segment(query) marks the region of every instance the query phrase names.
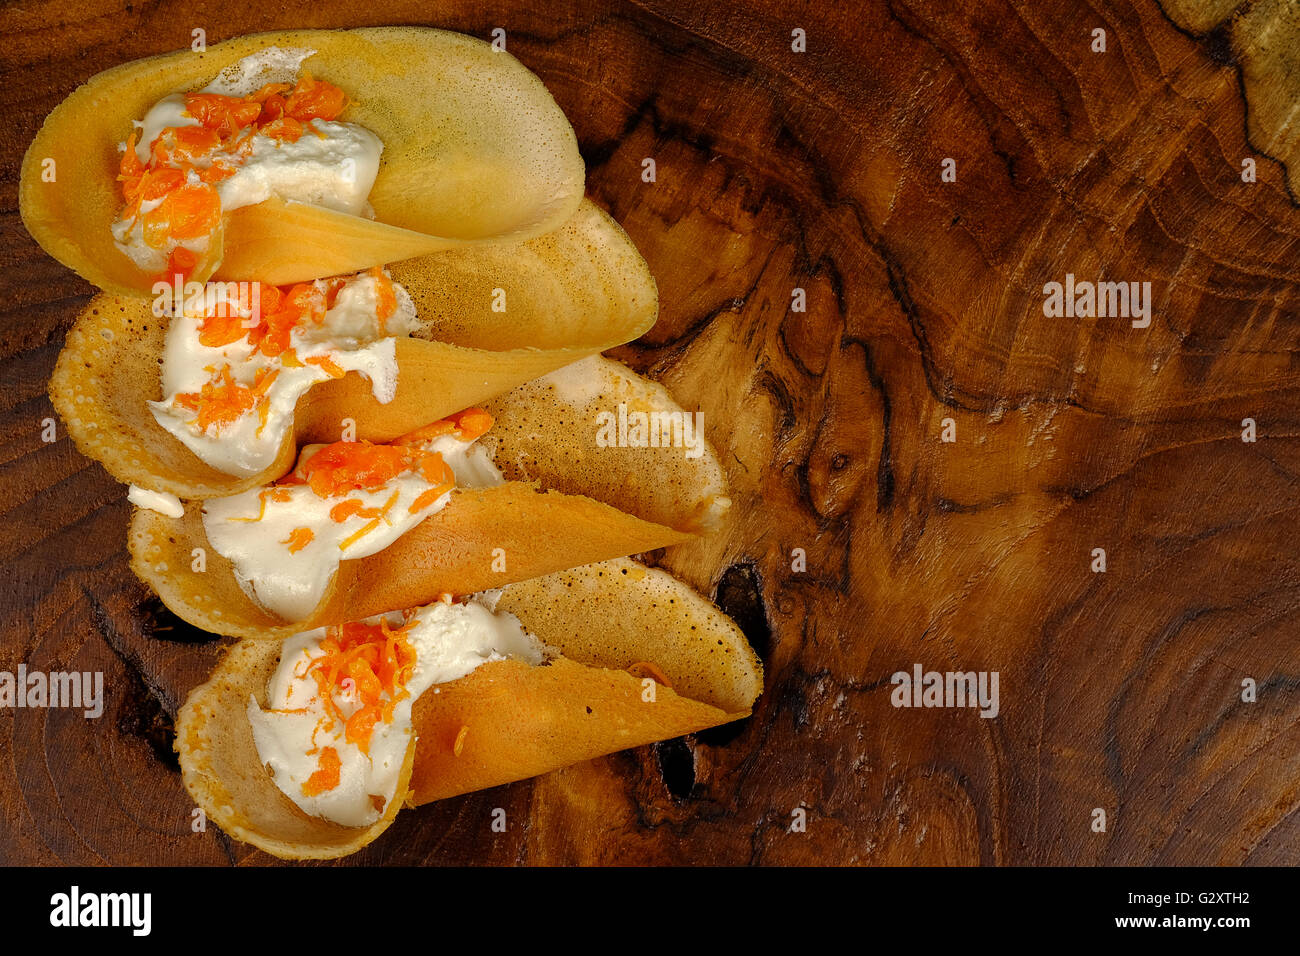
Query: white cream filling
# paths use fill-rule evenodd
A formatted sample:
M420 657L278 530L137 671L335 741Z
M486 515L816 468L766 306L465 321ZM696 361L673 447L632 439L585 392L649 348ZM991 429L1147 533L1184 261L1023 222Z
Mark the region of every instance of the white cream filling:
M317 51L311 49L287 47L270 46L236 62L222 70L202 92L239 97L250 96L269 83L296 83L304 61Z
M306 673L306 665L321 655L320 644L327 631L323 628L296 635L283 643L280 663L267 688L267 711L250 695L247 712L260 760L270 768L276 786L306 813L346 826L367 826L378 820L393 798L413 731L411 719L412 705L429 687L464 677L483 663L515 657L535 666L542 663L547 653L541 642L524 631L517 617L507 613L496 614L473 599L463 604L434 603L415 612L406 636L418 656L413 675L406 687L410 695L395 705L393 722L377 724L369 744L369 756L344 739L344 726L336 720L331 730L313 734L326 711L315 679ZM339 786L310 797L303 793L303 785L318 768L319 754L307 751L334 746L341 760ZM338 693L333 699L346 720L357 708L357 703ZM401 614L389 615L390 624L401 624ZM276 712L302 708L303 713Z
M184 508L179 498L172 494L164 492L157 492L131 484L128 491L128 501L140 508L152 510L173 518L181 518L184 514Z
M280 141L259 134L252 138L252 153L245 158L231 158L231 164L239 163L234 175L218 183L217 188L224 212L257 203L273 197L318 205L353 215L361 215L366 211L367 199L378 172L382 143L373 133L357 125L332 121L312 120L296 142Z
M199 121L186 112L184 94L179 93L166 96L157 102L145 115L143 120L133 121L133 125L140 134L135 146L136 155L142 164L147 164L150 160L152 143L167 129L201 125Z
M246 336L220 348L204 345L199 338L206 312L216 307L236 310L247 317L251 311L219 295L207 302L201 294L187 300L181 314L173 318L165 339L162 370L163 400L148 403L156 421L206 463L227 474L249 477L273 465L293 418L298 399L314 385L330 378L329 372L306 359L327 357L342 370L359 372L370 380L375 399L384 404L394 399L398 374L395 335L408 335L416 326L414 305L405 290L395 283L396 311L382 325L378 317L377 279L362 273L348 280L319 325L307 320L293 330L289 342L304 367L285 367L280 356L270 357L254 349ZM233 381L250 386L260 372L279 372L267 392L268 413L264 426L256 408L228 425L212 425L206 432L198 428L197 413L174 403L178 394L196 393L228 364ZM211 286L212 291L224 293L225 286Z
M166 248L156 248L148 244L144 238L143 215L153 210L163 203L162 198L141 202L140 215L114 222L110 227L117 248L129 257L143 271L160 273L166 268L170 250L178 248L187 249L201 259L206 253L211 243L211 236L201 236L169 244ZM191 172L187 176L187 184L193 185L199 182L198 176Z
M430 515L442 509L450 498L450 491L413 513L410 509L415 500L434 487L417 472L405 472L374 491L359 490L322 499L307 485L277 485L280 502L256 489L224 498L208 499L203 506L203 522L210 546L234 565L235 576L250 597L269 610L290 621L307 619L320 603L342 560L362 558L383 550ZM504 481L484 448L450 434L437 437L421 446L440 455L454 474L457 487L486 487ZM349 499L359 501L366 509L387 509L381 519L355 514L340 522L330 518L331 509ZM309 528L312 540L295 551L289 551L295 529ZM323 445L308 445L301 451L299 468Z
M377 175L383 144L377 136L356 124L317 120L304 124L302 135L296 142L280 141L258 134L252 138L252 154L218 151L203 160L205 166L220 160L236 168L235 174L216 185L223 212L258 203L272 197L318 205L359 216L368 213L367 198ZM229 67L201 92L246 97L268 82L295 82L302 61L315 51L270 47ZM139 216L113 224L115 245L144 271L156 272L166 268L169 251L179 245L202 256L210 243L207 237L156 249L145 242ZM200 124L185 112L184 94L177 93L160 99L135 126L141 131L135 152L143 164L149 161L152 144L166 129Z

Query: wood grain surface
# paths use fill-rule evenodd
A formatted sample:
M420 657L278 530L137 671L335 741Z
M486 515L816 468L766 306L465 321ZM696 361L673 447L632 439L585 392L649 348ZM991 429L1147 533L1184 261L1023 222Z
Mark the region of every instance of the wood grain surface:
M198 26L210 42L270 28L427 23L486 37L504 27L509 50L541 76L573 123L588 167L588 193L626 226L659 280L662 314L651 334L615 353L698 410L729 471L735 507L722 533L657 557L736 617L766 663L766 692L747 722L401 814L385 837L344 863L1300 864L1300 363L1298 157L1295 5L1184 0L873 0L861 3L360 3L298 0L249 6L90 1L17 3L0 9L0 382L1 667L104 671L105 715L30 709L0 711L0 861L23 864L266 864L274 861L209 829L197 834L171 747L171 719L188 690L208 673L221 643L165 613L127 570L125 491L65 439L43 443L47 380L69 323L91 287L43 254L21 227L16 198L20 157L49 109L99 69L186 45ZM912 669L998 671L1001 712L893 707L891 674ZM1152 319L1045 317L1043 286L1066 277L1151 283ZM495 807L507 810L508 832L490 830ZM807 832L790 831L796 807L806 807ZM941 181L943 159L956 160L956 182ZM656 182L642 181L643 159L655 159ZM792 310L794 288L806 290L807 311ZM806 52L792 51L793 30L806 31Z

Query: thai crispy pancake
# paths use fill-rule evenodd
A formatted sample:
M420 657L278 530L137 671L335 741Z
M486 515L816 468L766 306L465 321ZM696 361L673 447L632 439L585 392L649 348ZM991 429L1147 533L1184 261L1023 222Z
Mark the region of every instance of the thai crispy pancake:
M615 751L692 732L746 716L762 689L762 666L736 626L699 595L669 575L620 558L507 587L497 608L517 615L525 628L563 656L536 668L512 660L485 664L467 676L421 696L413 710L415 737L397 793L383 820L368 828L346 829L306 815L281 793L258 759L245 709L250 694L264 704L266 684L278 661L278 645L272 641L241 641L230 650L207 683L193 690L178 716L176 745L187 789L213 822L231 835L280 857L300 859L343 856L374 840L390 821L410 780L408 802L415 805L532 776ZM625 670L634 664L652 664L672 687L655 682L651 699L645 680Z
M278 646L273 642L244 641L231 646L207 683L193 690L179 714L175 747L180 756L184 784L208 818L233 838L254 844L279 858L318 859L348 855L371 842L390 825L401 805L394 799L380 819L366 828L345 827L304 813L278 789L258 756L246 710L250 694L265 707L267 685L278 663ZM398 793L408 785L414 758L414 746L409 750L398 778Z
M413 714L419 733L410 802L415 805L532 776L618 750L687 733L746 716L762 688L762 667L740 630L703 597L668 574L624 558L573 569L507 587L496 609L516 614L528 630L561 652L562 658L538 669L513 660L489 664L417 701ZM658 669L672 688L656 687L654 704L644 701L644 680L627 669L646 662ZM462 728L467 728L458 756L454 747Z
M485 246L407 261L390 271L412 296L421 326L412 338L397 340L398 379L395 400L383 405L374 399L369 381L356 372L316 385L299 400L294 423L273 466L258 475L239 479L207 465L156 422L146 403L162 398L159 366L169 319L155 317L148 300L104 294L92 298L69 334L49 385L51 398L79 449L123 482L192 499L228 495L275 480L291 470L299 443L338 440L344 419L353 421L357 439L388 441L453 412L477 404L565 364L638 337L653 325L658 311L655 284L637 250L616 222L588 201L558 231L526 242ZM492 312L493 288L505 289L507 312Z
M493 428L479 441L494 451L497 464L510 480L539 481L548 488L616 503L628 496L627 478L630 473L648 476L634 488L635 507L627 510L649 520L699 532L714 531L730 506L727 483L716 454L705 437L702 416L682 409L662 385L631 373L621 364L595 355L516 388L483 405L496 419ZM628 443L611 445L591 440L604 420L617 440L621 406L627 419L640 414L660 426L660 441L642 448ZM548 422L555 418L583 422L586 428L564 433L587 440L556 442ZM682 422L682 443L677 443L677 422Z
M466 594L584 564L672 545L711 528L729 504L720 465L706 443L697 458L687 458L683 448L601 448L595 443L597 407L605 397L623 396L642 408L682 413L664 390L609 360L594 357L565 370L561 376L534 383L496 404L497 456L508 483L497 487L455 490L447 505L375 555L343 562L319 608L305 621L287 622L261 608L241 588L231 565L209 546L198 504L190 502L179 520L142 508L134 513L128 539L134 570L179 617L207 631L238 636L281 638L302 630L432 602L442 593ZM201 547L205 559L197 570L193 555ZM507 420L521 408L517 422Z
M384 142L378 175L369 198L378 224L311 206L270 202L229 214L224 231L233 259L261 263L262 275L231 273L226 277L284 282L364 268L442 247L483 240L528 238L552 231L572 215L582 198L585 171L572 128L540 80L511 56L476 38L423 27L385 27L350 30L302 30L237 37L198 53L186 50L131 62L96 75L66 98L47 118L24 158L20 183L20 208L26 228L48 253L102 289L125 295L148 295L154 280L115 247L109 228L124 204L118 187L119 149L137 121L164 95L201 89L226 67L268 46L314 49L301 68L343 89L350 103L338 119L366 127ZM384 224L449 240L438 244L396 241ZM282 230L275 229L280 212L291 216ZM286 231L297 239L292 244L278 241ZM54 180L42 175L53 160Z
M432 603L442 593L471 593L591 561L651 550L687 540L689 534L639 519L591 498L540 491L518 482L492 488L455 490L445 509L428 517L384 550L367 557L343 561L320 605L308 619L291 623L262 608L241 589L232 565L211 548L196 505L178 520L144 508L134 511L128 537L132 568L174 614L199 628L219 634L279 639L326 624L336 624L410 606ZM204 569L196 572L192 556L198 547L206 552ZM494 570L494 561L504 552L505 570Z

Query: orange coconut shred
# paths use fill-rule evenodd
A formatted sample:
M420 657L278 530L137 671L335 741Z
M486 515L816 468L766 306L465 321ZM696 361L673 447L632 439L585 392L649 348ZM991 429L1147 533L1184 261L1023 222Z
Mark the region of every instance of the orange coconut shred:
M417 475L430 486L421 491L406 508L413 515L432 507L455 487L455 473L438 452L422 447L423 441L447 434L480 436L492 423L491 417L478 409L470 409L404 437L409 444L377 444L364 440L335 442L320 447L288 474L258 494L260 506L257 516L234 519L253 522L264 519L268 501L287 502L292 487L305 486L319 499L330 500L328 517L339 525L355 517L368 521L338 544L343 552L378 528L382 522L392 523L390 514L401 493L395 487L381 506L349 496L357 492L377 492L404 475ZM314 540L308 528L295 528L283 543L295 554Z
M343 523L351 517L357 516L372 519L381 517L385 510L378 508L368 508L358 499L345 499L344 501L332 507L329 513L330 519L337 523Z
M279 357L288 365L302 366L290 344L294 329L323 324L327 313L336 303L339 292L348 282L347 277L333 277L281 287L255 282L226 284L226 301L206 307L199 333L199 342L207 347L220 348L246 338L255 351L272 358ZM320 365L337 377L344 373L326 357L307 360Z
M255 282L226 284L226 300L205 309L199 337L201 344L216 348L223 347L246 337L255 350L269 357L292 356L291 335L296 328L322 324L328 310L334 307L339 291L348 283L346 277L335 277L281 287Z
M259 134L291 143L300 138L309 121L336 119L347 105L347 97L337 86L313 78L305 71L295 85L269 83L250 96L234 97L211 93L192 93L185 95L185 112L201 125L167 128L150 143L148 163L142 163L136 152L136 134L132 134L120 161L118 178L126 205L117 221L139 220L144 241L150 248L173 250L185 241L210 238L221 224L222 206L215 185L234 174L253 152L253 137ZM198 257L190 249L188 257L169 256L166 279L178 274L187 280L197 266Z
M197 417L193 421L203 431L231 424L255 408L261 411L267 400L267 394L277 375L279 370L263 369L258 371L252 384L245 385L233 380L230 365L224 365L217 374L196 393L178 393L174 399L176 405L197 413Z
M310 527L297 527L292 530L288 538L282 543L286 545L290 553L297 553L307 546L314 538L314 533Z
M278 361L284 367L303 367L291 343L295 329L322 324L348 279L339 277L282 287L259 283L226 283L224 298L204 299L198 337L200 344L212 348L222 348L245 339L255 352ZM233 381L229 363L215 371L212 380L197 393L185 393L175 396L176 405L197 412L200 429L229 424L256 409L264 428L270 408L265 395L279 370L263 369L251 386ZM327 355L306 359L336 379L346 372ZM181 248L172 256L179 259L188 251Z
M409 696L406 686L414 673L417 655L407 636L407 624L395 627L384 618L375 624L356 622L328 628L319 646L321 653L308 661L296 676L309 676L315 680L325 713L315 730L331 730L342 724L344 740L368 754L375 727L392 722L397 704ZM318 769L303 786L304 793L313 796L338 786L337 751L330 747L319 749Z
M303 793L307 796L316 796L323 792L335 789L339 784L340 780L341 762L337 750L332 747L324 747L320 752L318 760L318 768L302 786Z
M374 278L376 283L376 310L381 328L386 328L386 320L396 312L397 306L396 292L392 281L385 273L382 266L377 265L368 270L368 274Z
M341 551L345 551L354 544L378 527L382 518L388 513L399 496L399 492L395 490L382 507L378 511L378 516L340 542L338 546Z
M381 488L400 475L409 472L417 472L428 482L438 485L454 482L454 475L439 454L413 446L375 444L364 440L351 442L337 442L324 446L305 461L291 481L307 483L318 497L325 498L342 496L354 491L371 491ZM346 520L349 514L339 512L342 516L334 520Z
M283 503L291 500L291 494L288 489L278 486L271 486L260 491L258 496L260 505L259 514L255 517L237 517L230 520L241 522L254 522L262 520L265 515L268 499Z
M401 445L415 445L422 444L443 435L455 433L459 440L467 442L475 440L490 430L494 420L488 412L479 408L469 408L444 419L433 422L396 439L394 443Z

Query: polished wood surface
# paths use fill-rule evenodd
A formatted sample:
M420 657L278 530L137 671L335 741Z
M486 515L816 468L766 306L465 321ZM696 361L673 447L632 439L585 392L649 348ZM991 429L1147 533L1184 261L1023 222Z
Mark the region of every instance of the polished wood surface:
M580 4L289 2L239 11L210 3L28 2L0 8L0 80L7 106L0 130L0 502L0 669L103 671L107 704L98 721L64 710L0 710L0 860L12 863L274 863L213 829L196 834L171 745L171 716L212 665L221 644L163 612L126 567L126 492L65 439L42 442L47 380L70 320L92 290L28 238L17 214L18 163L45 114L82 80L129 59L247 32L287 27L428 23L486 37L504 27L508 49L542 77L574 124L588 168L588 190L633 236L660 283L661 321L644 339L615 353L699 411L733 481L733 513L722 533L658 556L739 620L767 666L766 692L747 722L401 814L387 835L344 865L384 863L1300 863L1300 459L1299 188L1293 62L1297 29L1287 4L1176 0L1031 0ZM893 706L891 674L923 670L999 672L999 713ZM1045 284L1084 281L1150 282L1151 321L1044 315ZM506 833L490 828L496 807L507 810Z

